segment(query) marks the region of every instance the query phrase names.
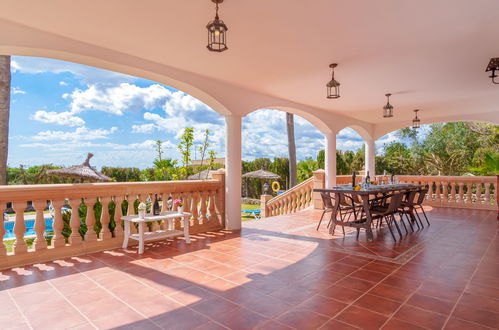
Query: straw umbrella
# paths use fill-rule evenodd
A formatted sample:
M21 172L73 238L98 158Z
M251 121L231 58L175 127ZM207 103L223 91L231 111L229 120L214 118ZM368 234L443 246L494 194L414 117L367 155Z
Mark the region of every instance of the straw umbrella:
M93 167L91 166L89 162L93 155L92 153L88 153L86 160L80 165L54 170L48 170L47 174L56 176L65 177L70 177L80 179L80 182L86 181L95 182L100 182L109 181L112 179L98 171Z
M207 169L205 170L204 170L195 174L188 176L187 180L201 180L210 179L214 178L212 176L213 172L216 172L216 170L211 170Z
M279 175L272 172L261 169L260 170L249 172L242 175L243 178L254 178L263 180L267 181L272 180L276 180L281 179ZM264 193L268 193L265 190ZM246 185L246 189L247 191L247 187Z

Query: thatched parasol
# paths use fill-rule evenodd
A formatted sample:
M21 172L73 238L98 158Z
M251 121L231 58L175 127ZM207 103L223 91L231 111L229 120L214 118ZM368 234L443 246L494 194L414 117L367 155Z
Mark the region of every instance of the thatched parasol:
M242 177L247 178L254 178L268 180L275 180L280 179L280 175L261 169L260 170L249 172L242 175Z
M212 174L213 173L217 171L215 170L211 170L207 169L198 173L188 176L187 180L198 180L213 179Z
M80 165L71 167L54 170L48 170L46 174L57 176L65 177L69 177L81 179L81 181L85 180L94 182L99 181L109 181L112 179L107 176L101 173L91 166L89 162L90 158L93 157L93 153L88 153L86 160Z

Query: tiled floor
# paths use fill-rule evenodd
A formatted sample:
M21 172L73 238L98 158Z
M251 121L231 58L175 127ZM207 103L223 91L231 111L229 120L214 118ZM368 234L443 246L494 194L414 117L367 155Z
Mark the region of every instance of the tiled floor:
M138 257L133 250L115 250L4 271L0 272L0 328L20 328L51 329L66 328L89 329L99 328L236 329L258 328L263 329L379 329L499 329L499 242L495 212L436 208L428 212L433 225L393 243L385 229L377 233L375 243L366 243L364 233L357 240L354 233L348 233L345 239L339 230L334 237L328 235L325 225L318 232L314 229L321 212L309 210L295 215L245 222L240 233L215 232L196 236L190 246L180 240L157 243L148 246L144 255Z

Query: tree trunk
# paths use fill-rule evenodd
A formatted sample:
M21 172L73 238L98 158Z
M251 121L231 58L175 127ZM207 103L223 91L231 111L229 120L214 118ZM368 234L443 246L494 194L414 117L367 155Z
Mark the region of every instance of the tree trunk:
M294 130L294 115L291 113L286 113L287 132L288 140L289 165L289 188L295 187L296 183L297 172L296 165L296 150Z
M7 185L7 168L8 148L9 126L10 100L11 75L10 64L11 56L0 55L0 185Z

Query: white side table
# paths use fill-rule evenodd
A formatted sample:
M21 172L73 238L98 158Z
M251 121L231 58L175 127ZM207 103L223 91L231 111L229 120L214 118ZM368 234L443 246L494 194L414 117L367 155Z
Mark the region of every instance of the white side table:
M124 216L121 218L124 222L124 235L123 248L127 248L129 239L133 239L139 241L139 246L138 253L141 254L144 252L144 242L183 235L185 239L186 243L190 244L189 229L189 220L191 213L186 212L180 213L173 211L166 211L168 212L163 212L159 215L146 215L144 219L140 219L138 215L132 215ZM168 223L167 229L150 232L145 232L144 227L146 222L158 221L167 219ZM184 230L175 230L173 224L174 220L180 218L184 221ZM137 234L130 234L130 227L133 223L138 223L139 233Z

